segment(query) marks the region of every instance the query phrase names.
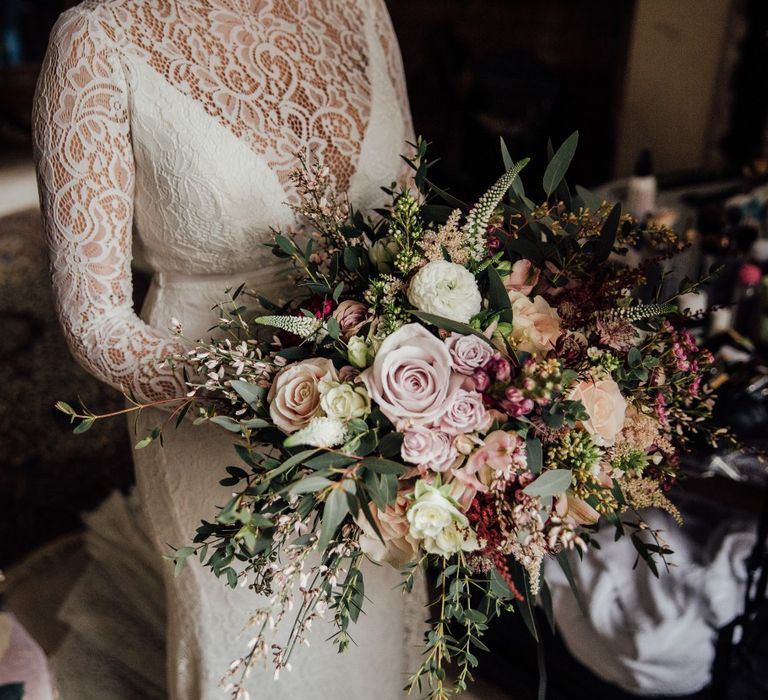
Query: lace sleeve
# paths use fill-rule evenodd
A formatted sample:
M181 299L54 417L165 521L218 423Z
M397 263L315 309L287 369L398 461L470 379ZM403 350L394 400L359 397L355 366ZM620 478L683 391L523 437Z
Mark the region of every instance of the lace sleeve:
M181 347L177 340L144 324L134 313L132 302L131 256L134 173L126 83L119 57L105 29L93 16L76 8L63 14L54 28L37 89L33 119L36 162L43 220L50 252L51 270L58 315L73 354L94 375L117 388L132 390L140 401L184 395L184 384L162 360Z

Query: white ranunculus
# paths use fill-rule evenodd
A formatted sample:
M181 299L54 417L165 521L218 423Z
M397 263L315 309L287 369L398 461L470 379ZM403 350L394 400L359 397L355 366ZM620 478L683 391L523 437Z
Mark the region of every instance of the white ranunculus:
M410 526L409 534L414 540L422 542L426 551L444 556L448 556L461 550L470 551L478 548L478 543L465 515L460 511L456 502L449 496L450 486L435 487L420 479L416 484L414 494L414 501L406 513L406 517Z
M408 299L418 310L443 317L455 321L466 323L481 310L482 299L474 275L462 265L443 260L431 261L419 270L410 281L408 292Z
M320 389L321 393L320 407L328 417L346 421L358 418L364 418L371 413L371 401L365 386L354 386L348 383L321 383Z

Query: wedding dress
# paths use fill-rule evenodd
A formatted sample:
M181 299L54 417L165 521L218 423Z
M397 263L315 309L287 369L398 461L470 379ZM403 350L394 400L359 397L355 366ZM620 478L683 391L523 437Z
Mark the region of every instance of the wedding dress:
M40 193L59 315L74 354L97 377L146 401L182 395L184 390L178 376L161 361L180 346L167 329L178 318L188 338L205 337L216 318L211 308L226 288L245 283L270 299L283 300L290 285L287 268L265 246L272 227L300 226L286 202L293 197L290 176L299 156L319 158L356 207L367 210L386 201L379 187L402 174L400 155L412 133L398 46L383 0L89 0L64 13L54 28L38 89L34 119ZM218 483L227 464L237 464L230 434L186 422L177 430L167 428L164 448L157 445L135 453L138 496L157 563L148 563L139 516L132 517L130 504L123 503L110 531L123 537L106 537L90 551L101 565L102 591L109 590L109 576L114 577L115 600L99 600L101 620L111 618L111 633L101 640L93 618L83 625L80 644L63 645L64 662L53 664L64 699L153 697L162 690L140 690L142 673L151 678L153 638L165 614L168 693L177 700L226 698L219 683L232 660L242 655L250 635L244 627L260 600L248 589L231 590L195 562L177 578L160 556L188 543L202 517L210 519L229 494ZM370 564L366 573L367 612L354 631L356 646L341 656L325 640L332 632L330 624L315 628L312 646L296 653L292 670L273 682L271 670L255 671L248 686L253 699L397 699L418 655L407 641L413 615L398 588L399 572ZM133 312L131 274L132 228L155 275L139 319ZM101 687L96 648L101 643L115 662L134 647L121 672L127 682ZM138 420L139 438L168 415L148 410ZM165 611L151 592L158 565L165 583ZM142 616L148 619L144 651L130 638ZM96 598L97 581L84 578L79 587L82 599ZM69 618L76 628L82 606L71 604ZM121 628L121 614L130 612L132 623Z

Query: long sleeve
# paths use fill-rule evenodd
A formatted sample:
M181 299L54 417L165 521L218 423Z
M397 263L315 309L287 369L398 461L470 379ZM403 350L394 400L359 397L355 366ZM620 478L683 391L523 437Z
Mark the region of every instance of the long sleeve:
M183 383L162 360L181 347L169 334L150 328L137 317L132 306L131 254L134 176L134 164L131 143L127 86L120 59L105 27L87 11L76 8L63 14L54 28L38 86L33 117L36 161L43 220L50 252L52 276L58 315L73 354L91 373L116 388L132 390L141 401L184 395Z

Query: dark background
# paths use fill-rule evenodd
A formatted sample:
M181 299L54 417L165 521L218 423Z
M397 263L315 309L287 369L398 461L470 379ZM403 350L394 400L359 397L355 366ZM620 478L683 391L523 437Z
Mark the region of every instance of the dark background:
M548 137L557 145L577 128L581 144L569 178L588 187L627 175L640 147L651 146L658 155L658 173L661 184L685 184L736 176L752 159L765 154L768 101L767 0L387 0L401 46L416 132L428 138L441 158L431 177L463 198L473 198L484 186L488 173L501 168L499 137L504 137L514 158L532 156L525 183L541 181ZM90 377L70 358L54 317L38 214L32 210L0 218L0 548L0 568L10 566L41 545L80 527L80 513L93 508L115 488L127 490L132 482L131 441L124 423L115 421L82 438L70 434L65 418L51 407L58 398L75 403L80 395L92 408L106 411L121 406L122 398ZM59 13L75 3L61 0L0 0L0 167L28 162L31 158L30 115L34 87L50 29ZM614 688L606 688L571 659L554 639L548 641L550 668L563 670L553 683L564 695L573 677L582 683L570 697L626 698ZM520 647L517 698L534 697L536 672L533 649ZM526 636L520 629L495 630L502 647ZM679 9L709 9L711 24ZM664 55L655 64L646 39ZM693 146L684 138L694 132L702 136ZM660 83L642 80L656 71ZM146 281L138 276L138 299ZM709 61L716 69L697 71Z

